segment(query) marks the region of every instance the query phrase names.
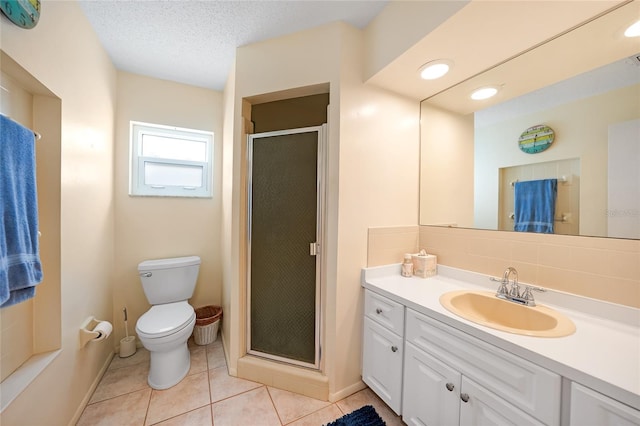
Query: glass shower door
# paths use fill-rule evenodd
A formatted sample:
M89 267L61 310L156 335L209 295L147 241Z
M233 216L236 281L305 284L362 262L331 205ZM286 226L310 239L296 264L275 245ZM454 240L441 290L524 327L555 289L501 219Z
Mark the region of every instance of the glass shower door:
M319 209L321 200L319 189L319 156L323 127L308 128L249 135L249 204L248 315L248 352L255 355L315 368L319 366L319 279L318 257L316 253L319 230Z

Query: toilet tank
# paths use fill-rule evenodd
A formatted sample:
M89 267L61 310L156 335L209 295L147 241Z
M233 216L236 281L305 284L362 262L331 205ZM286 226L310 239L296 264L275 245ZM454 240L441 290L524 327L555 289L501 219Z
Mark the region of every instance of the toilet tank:
M195 287L201 261L198 256L188 256L184 257L147 260L139 263L138 270L145 295L150 304L155 305L176 302L186 300L192 297Z

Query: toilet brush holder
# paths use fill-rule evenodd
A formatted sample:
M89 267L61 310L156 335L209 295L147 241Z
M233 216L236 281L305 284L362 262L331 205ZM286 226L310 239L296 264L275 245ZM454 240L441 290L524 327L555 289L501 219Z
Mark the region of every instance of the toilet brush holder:
M128 336L120 340L120 344L119 357L124 358L131 356L136 353L136 340L135 336Z
M124 317L125 333L125 337L120 342L120 348L119 355L122 359L133 355L136 351L136 341L135 336L129 336L128 325L128 318L127 309L125 306L123 310Z

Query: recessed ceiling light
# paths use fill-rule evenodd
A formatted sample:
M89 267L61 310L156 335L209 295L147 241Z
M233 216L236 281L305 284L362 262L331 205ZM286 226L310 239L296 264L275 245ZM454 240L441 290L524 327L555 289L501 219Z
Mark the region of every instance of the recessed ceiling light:
M492 97L497 94L498 90L499 90L497 87L493 86L487 86L474 90L476 91L472 92L471 97L474 100L484 100Z
M635 22L635 23L631 25L625 30L624 35L627 37L639 37L640 35L640 20Z
M453 64L452 61L446 60L443 59L429 62L420 67L419 71L421 78L427 80L431 80L439 78L445 75L449 71Z

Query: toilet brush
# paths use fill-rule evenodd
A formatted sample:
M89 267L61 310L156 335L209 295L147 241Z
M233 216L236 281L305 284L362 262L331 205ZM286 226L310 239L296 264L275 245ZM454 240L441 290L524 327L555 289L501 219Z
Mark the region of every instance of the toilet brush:
M128 339L129 336L128 331L128 319L127 308L125 307L123 308L124 318L125 331L125 335Z
M121 339L120 343L120 347L119 356L122 358L128 357L136 353L136 345L135 336L129 336L128 329L128 316L127 309L125 306L123 310L124 316L125 334L125 338Z

